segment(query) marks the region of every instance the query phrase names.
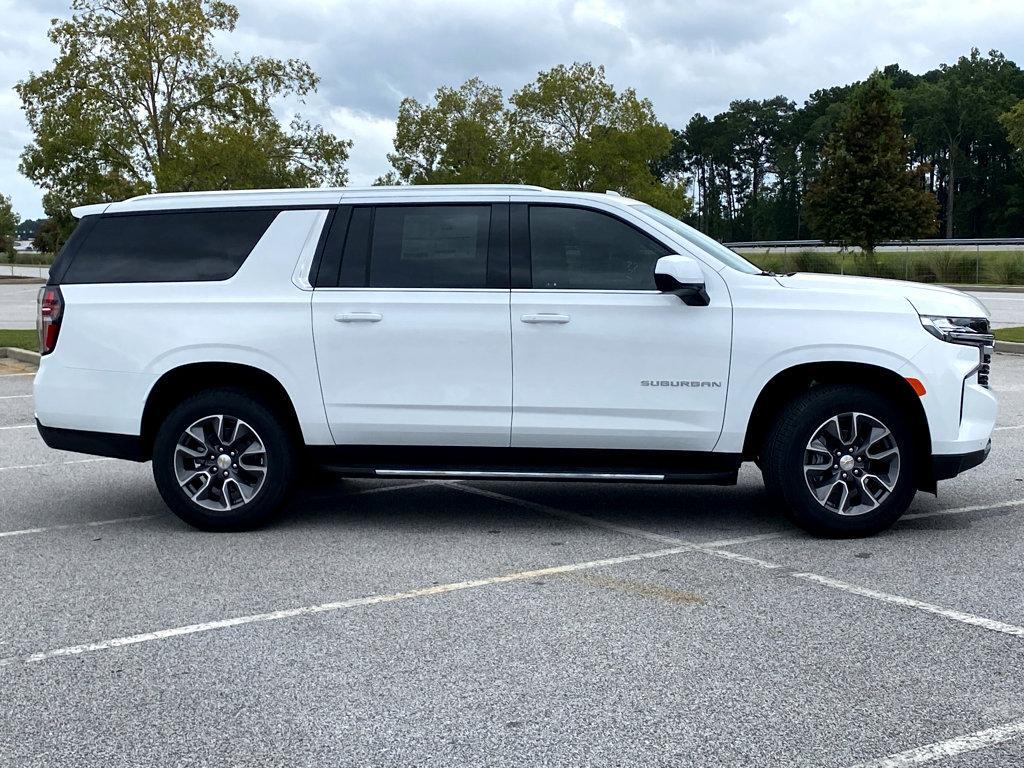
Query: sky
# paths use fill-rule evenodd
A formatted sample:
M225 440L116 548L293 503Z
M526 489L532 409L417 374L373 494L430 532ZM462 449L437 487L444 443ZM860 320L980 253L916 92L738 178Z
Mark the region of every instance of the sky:
M216 40L221 53L306 59L321 77L320 90L303 104L293 101L280 105L282 118L294 110L354 143L348 165L351 185L366 185L388 170L398 104L407 96L427 101L439 85L457 85L476 75L509 94L555 64L588 61L604 65L608 79L618 88L632 87L652 101L659 117L670 126L682 128L695 112L713 115L724 110L731 100L784 95L800 103L815 89L857 80L892 62L918 74L968 53L971 47L996 49L1024 65L1024 0L684 0L327 0L234 0L241 14L235 31ZM46 37L51 17L70 15L69 0L0 0L0 192L10 195L22 219L42 216L41 191L17 172L19 155L31 137L13 86L30 72L47 69L57 53Z

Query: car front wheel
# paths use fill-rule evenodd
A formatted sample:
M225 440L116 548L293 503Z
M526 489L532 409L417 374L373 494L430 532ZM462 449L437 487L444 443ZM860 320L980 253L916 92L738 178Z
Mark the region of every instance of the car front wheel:
M844 385L820 385L787 404L767 437L760 457L767 488L782 503L790 517L800 526L816 534L838 537L865 536L887 529L905 512L916 494L915 469L918 460L910 428L901 410L883 394L869 389Z

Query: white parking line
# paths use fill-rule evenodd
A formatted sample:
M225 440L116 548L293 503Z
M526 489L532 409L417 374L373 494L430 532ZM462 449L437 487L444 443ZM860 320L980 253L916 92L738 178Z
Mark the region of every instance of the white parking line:
M906 514L899 519L902 521L923 518L966 513L984 511L1007 507L1018 507L1024 505L1024 499L1017 499L991 503L954 508L942 509L934 511Z
M0 427L0 430L4 430L25 429L30 428L36 426L33 424L27 424L23 425L4 426Z
M101 457L95 458L57 462L43 463L26 465L6 466L0 467L0 471L16 470L33 469L49 467L57 467L65 465L70 465L86 463L113 461L113 458Z
M35 376L35 372L19 372L21 373L0 374L0 378L9 377L14 377Z
M949 609L933 604L882 592L812 573L792 573L792 577L816 583L849 593L934 614L966 624L1014 636L1024 637L1024 627L1017 626L955 610Z
M994 431L1013 430L1020 429L1024 429L1024 425L1014 425L1012 426L1008 426L998 427L994 428Z
M1024 720L982 730L889 755L876 761L859 765L866 767L899 767L920 765L974 751L1024 736Z
M0 396L0 400L11 399L19 399L30 398L34 397L30 394L25 395L14 395Z
M570 512L549 506L464 484L451 482L442 482L446 485L470 493L493 498L567 520L575 521L596 527L667 544L678 545L690 545L696 550L728 559L742 561L751 565L758 565L764 568L782 568L781 566L740 554L714 549L719 547L756 542L782 537L786 532L771 532L763 534L739 537L710 544L703 544L659 534L634 527L618 524L589 516Z
M0 532L0 538L4 538L18 536L84 527L97 527L115 524L142 521L162 517L158 514L135 516L104 520L54 525L50 526Z
M525 581L547 576L655 559L693 551L691 544L677 547L517 572L491 577L420 588L391 594L375 595L327 603L256 614L166 629L43 651L23 656L0 658L0 667L17 663L30 663L126 646L243 625L281 620L391 602L420 598L493 585ZM734 540L724 540L708 546L720 545Z
M884 593L808 572L798 572L794 570L790 576L856 595L937 615L966 624L1024 638L1024 628L905 597ZM480 489L464 484L450 486L471 493L478 493L544 512L557 517L574 520L601 528L647 538L656 537L678 542L682 541L627 526L622 526L598 519L523 500L507 495ZM770 570L785 569L784 565L720 549L728 545L721 543L691 544L693 551ZM781 537L784 533L774 533L735 540L729 544L737 544Z
M83 527L95 527L123 523L129 523L163 517L164 514L152 514L150 515L134 516L96 521L81 522L7 531L0 531L0 538L10 537L64 530ZM303 501L320 501L326 499L335 498L342 500L351 497L425 486L434 485L434 480L390 486L370 488L344 493L305 498Z
M675 537L666 536L636 528L594 518L566 511L550 506L509 496L501 493L457 482L443 481L443 485L469 493L491 498L543 513L552 516L584 523L600 528L670 545L694 544Z

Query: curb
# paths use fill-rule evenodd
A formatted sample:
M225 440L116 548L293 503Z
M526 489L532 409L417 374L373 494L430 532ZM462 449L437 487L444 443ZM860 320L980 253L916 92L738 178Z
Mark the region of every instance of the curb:
M1019 354L1024 354L1024 343L996 340L994 344L994 348L996 352Z
M0 347L0 358L9 358L26 363L33 364L38 366L40 361L41 354L18 348L6 347ZM1023 349L1024 345L1020 345Z

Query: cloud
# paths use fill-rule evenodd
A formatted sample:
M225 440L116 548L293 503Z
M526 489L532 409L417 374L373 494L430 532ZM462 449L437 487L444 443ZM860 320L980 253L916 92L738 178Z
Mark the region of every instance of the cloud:
M715 114L735 99L784 95L799 102L815 89L861 79L874 69L896 62L913 72L923 72L968 53L971 47L1002 50L1011 59L1024 59L1024 4L1017 0L859 0L855 4L823 0L687 0L521 0L515 3L466 0L310 0L301 3L235 0L240 10L238 29L216 41L223 52L309 60L322 79L318 94L297 110L355 142L349 167L352 184L368 183L386 170L398 105L405 95L427 100L440 85L457 85L476 75L510 93L554 64L588 60L605 65L609 79L618 87L630 86L652 100L660 117L672 126L683 126L696 111ZM32 69L46 68L54 54L45 37L49 16L68 11L60 0L32 3L0 0L0 165L0 190L11 192L22 215L38 215L40 193L16 173L17 157L28 136L10 87Z

